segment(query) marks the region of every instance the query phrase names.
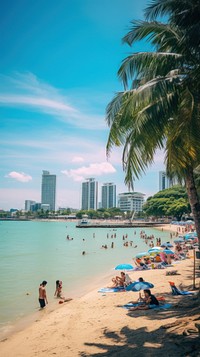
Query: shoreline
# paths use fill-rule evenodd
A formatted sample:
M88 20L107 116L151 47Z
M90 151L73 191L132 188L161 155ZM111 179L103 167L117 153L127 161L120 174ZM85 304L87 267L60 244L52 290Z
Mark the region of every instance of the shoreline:
M43 311L38 311L22 321L13 328L13 331L0 341L0 352L3 357L13 357L32 357L38 355L48 356L55 353L59 355L65 354L69 357L79 356L80 350L93 353L100 352L102 348L95 346L91 347L92 341L87 347L87 340L106 342L107 338L102 332L107 329L119 331L123 324L123 318L131 330L133 319L131 320L124 309L119 309L116 305L126 303L137 296L137 293L125 293L107 294L97 293L98 289L109 284L113 276L117 272L109 271L108 273L94 278L90 283L85 285L85 290L78 294L72 301L56 306L56 302ZM160 278L165 275L167 269L151 271L153 270L129 272L129 275L135 280L142 276L145 280L155 283L155 294L160 293L166 295L168 300L173 299L169 294L168 280L174 280L178 283L182 283L187 286L192 282L188 276L188 268L192 272L192 259L188 259L181 262L175 266L184 276L184 280L178 276ZM140 312L135 314L142 319L136 319L136 330L148 325L148 329L153 331L155 326L149 323L148 315ZM164 225L156 229L170 232L177 232L178 226L170 225ZM174 322L176 317L172 317L168 320ZM80 341L77 341L77 336L80 336ZM132 356L127 350L127 356ZM52 338L53 334L57 336ZM187 271L187 276L184 272ZM114 316L112 321L111 316Z
M97 292L97 288L93 286L93 290L89 291L81 297L59 306L55 309L50 311L40 311L40 316L33 323L22 330L15 333L0 343L0 352L2 357L32 357L36 355L49 356L56 353L59 356L67 354L68 357L78 357L82 353L89 353L84 356L93 356L103 350L107 350L108 356L111 348L114 349L123 345L123 338L116 343L114 335L123 335L123 331L124 325L129 331L133 330L141 340L144 337L138 335L137 330L150 333L153 333L159 329L161 325L168 323L175 323L178 316L173 310L169 312L169 317L167 310L160 313L162 317L157 319L152 311L136 311L131 317L127 310L118 307L138 297L138 293L128 292L104 294ZM141 275L146 281L150 281L156 285L153 294L165 296L166 301L175 305L179 300L180 296L174 297L170 293L168 281L173 279L177 285L181 282L186 286L191 283L188 273L188 268L192 273L192 258L181 262L177 267L183 277L175 276L168 278L165 277L166 269L153 271L134 272L130 273L131 278L138 279ZM129 351L130 346L126 346L128 350L118 356L132 356L133 351ZM156 343L152 341L151 345L157 347L159 352L160 344ZM102 278L102 284L108 284L107 277ZM170 356L177 356L177 350L174 354L170 354ZM154 354L148 356L158 355L154 352Z

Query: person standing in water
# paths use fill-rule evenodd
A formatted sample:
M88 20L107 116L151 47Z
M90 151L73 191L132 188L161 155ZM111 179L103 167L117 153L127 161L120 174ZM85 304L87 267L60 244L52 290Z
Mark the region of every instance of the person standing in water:
M40 284L39 289L39 300L40 308L43 309L48 303L47 297L46 290L47 281L44 281Z

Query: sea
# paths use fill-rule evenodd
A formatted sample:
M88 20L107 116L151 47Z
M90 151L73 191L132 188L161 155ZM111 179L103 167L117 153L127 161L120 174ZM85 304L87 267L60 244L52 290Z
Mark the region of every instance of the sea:
M149 248L139 236L142 229L149 236L153 235L158 238L163 242L169 239L169 232L163 232L159 230L151 228L146 229L136 228L76 228L77 222L55 221L0 221L0 335L10 331L16 323L39 310L38 299L38 292L39 284L44 280L48 281L47 288L48 299L50 306L54 306L56 300L54 296L55 286L55 281L59 279L63 281L63 295L73 298L84 294L89 286L96 280L103 276L111 274L116 275L115 267L120 264L133 264L133 257L140 252L147 251ZM132 246L124 247L125 241L133 241ZM102 245L107 245L108 249L102 248ZM110 248L113 241L114 247ZM66 239L68 235L70 240ZM128 236L124 240L123 237ZM81 254L84 250L85 254Z

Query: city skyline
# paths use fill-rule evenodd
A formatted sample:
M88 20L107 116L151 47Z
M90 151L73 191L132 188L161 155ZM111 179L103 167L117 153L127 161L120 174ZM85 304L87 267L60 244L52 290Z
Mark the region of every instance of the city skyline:
M33 2L27 0L20 3L3 4L0 16L0 28L2 33L0 66L1 70L0 93L1 162L0 173L0 208L6 210L12 207L23 210L25 199L40 202L40 187L41 173L45 166L57 176L57 207L81 207L81 182L88 177L96 177L101 185L105 182L115 182L119 192L126 192L127 188L124 184L124 173L122 168L121 155L122 150L118 148L113 150L109 158L106 157L106 144L109 132L105 119L106 106L113 97L116 91L120 91L122 86L117 77L117 71L123 59L131 52L149 50L148 45L143 43L135 45L133 49L121 43L121 39L127 33L132 19L141 19L147 2L143 0L139 2L128 0L95 1L87 0L83 2L77 0L69 4L61 0L58 4L52 0L44 1L42 7L39 1ZM164 152L157 152L154 163L140 179L134 182L135 191L144 192L147 197L157 192L159 188L158 171L164 170Z

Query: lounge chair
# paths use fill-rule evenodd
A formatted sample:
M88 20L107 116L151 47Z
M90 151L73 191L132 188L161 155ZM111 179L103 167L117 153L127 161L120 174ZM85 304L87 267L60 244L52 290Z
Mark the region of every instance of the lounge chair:
M193 295L194 293L190 291L183 291L177 288L174 282L169 282L172 292L172 295Z

